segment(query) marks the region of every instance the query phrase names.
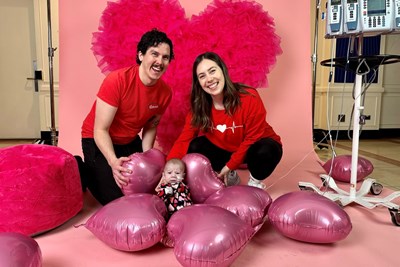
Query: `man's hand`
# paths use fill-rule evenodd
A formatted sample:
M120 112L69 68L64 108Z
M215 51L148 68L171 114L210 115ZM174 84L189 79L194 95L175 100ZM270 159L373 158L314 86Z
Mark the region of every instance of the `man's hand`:
M128 157L119 157L121 158L117 158L113 161L112 161L110 165L112 169L113 176L117 185L121 188L127 185L129 180L128 177L124 176L123 173L129 173L129 175L132 171L129 169L122 166L124 162L128 161L131 159Z

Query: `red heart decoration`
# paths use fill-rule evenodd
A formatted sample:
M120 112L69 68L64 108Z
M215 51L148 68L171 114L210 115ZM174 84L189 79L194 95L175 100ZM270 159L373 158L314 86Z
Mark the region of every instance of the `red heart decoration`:
M160 122L157 140L164 152L168 152L183 127L185 117L189 109L189 101L192 65L197 55L206 51L214 51L222 57L227 65L233 81L244 83L256 88L267 86L267 75L276 61L276 56L282 53L280 46L280 38L275 34L273 18L269 16L267 12L262 9L262 5L253 1L229 1L215 0L211 3L198 15L194 15L189 19L185 17L185 11L176 0L121 0L117 2L109 2L102 15L98 32L93 33L92 49L98 61L98 65L102 72L106 73L119 68L135 64L136 52L136 46L142 35L153 27L165 32L173 42L175 58L171 63L164 79L174 91L172 102Z

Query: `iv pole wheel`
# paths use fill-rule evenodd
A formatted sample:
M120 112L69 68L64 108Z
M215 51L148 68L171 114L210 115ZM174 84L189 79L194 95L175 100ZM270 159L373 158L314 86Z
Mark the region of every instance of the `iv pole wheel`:
M370 188L370 193L374 195L378 195L382 192L383 188L383 185L379 183L376 182L372 183L372 184Z
M391 208L387 209L389 210L391 217L392 223L397 226L400 226L400 212L398 208Z

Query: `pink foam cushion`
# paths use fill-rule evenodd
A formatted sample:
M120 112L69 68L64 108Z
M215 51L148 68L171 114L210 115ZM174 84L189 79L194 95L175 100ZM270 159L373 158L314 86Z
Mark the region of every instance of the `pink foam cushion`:
M28 235L34 235L54 228L61 225L74 216L83 208L83 196L78 167L75 158L69 153L60 148L54 146L30 144L28 145L21 145L0 149L0 197L1 201L0 214L0 232L15 232Z

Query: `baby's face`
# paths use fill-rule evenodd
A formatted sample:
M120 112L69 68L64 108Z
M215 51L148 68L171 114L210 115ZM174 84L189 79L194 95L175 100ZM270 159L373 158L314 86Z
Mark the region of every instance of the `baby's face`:
M181 166L177 164L172 164L170 163L165 166L163 174L166 181L171 183L175 182L179 182L183 181L184 177L185 174L183 169L182 166Z

